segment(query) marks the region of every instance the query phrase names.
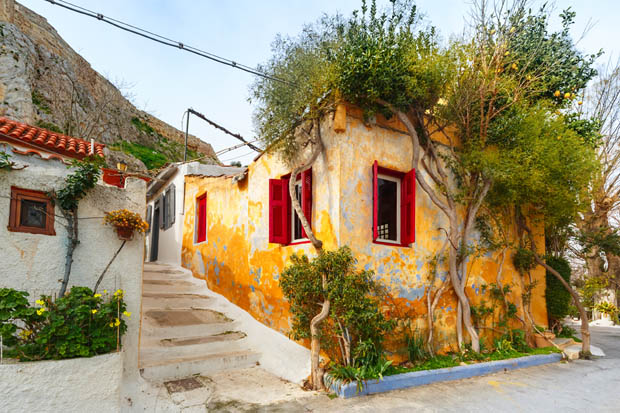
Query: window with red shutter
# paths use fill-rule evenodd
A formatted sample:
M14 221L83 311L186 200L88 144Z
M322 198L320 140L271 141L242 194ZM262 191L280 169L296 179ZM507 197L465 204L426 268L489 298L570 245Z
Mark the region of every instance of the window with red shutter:
M269 242L287 245L291 243L300 243L309 242L298 215L293 208L288 188L290 175L287 175L281 179L269 179ZM297 180L295 184L295 194L302 207L302 210L309 224L312 226L312 170L311 168L297 175Z
M302 198L301 204L303 213L312 229L312 169L309 169L301 173L302 188L301 192ZM306 233L302 226L301 234L301 238L307 238Z
M373 221L372 225L373 241L377 243L407 246L415 241L415 170L405 173L378 166L379 162L375 161L372 168L373 180Z
M288 244L290 239L290 223L289 217L290 215L289 208L290 203L288 195L288 179L269 179L269 243Z
M402 205L401 214L401 229L402 245L408 245L415 242L415 192L416 188L415 173L415 169L414 169L405 174L402 180L401 191L401 201Z
M207 224L206 220L207 204L206 192L196 199L196 206L195 229L195 243L200 243L206 241Z

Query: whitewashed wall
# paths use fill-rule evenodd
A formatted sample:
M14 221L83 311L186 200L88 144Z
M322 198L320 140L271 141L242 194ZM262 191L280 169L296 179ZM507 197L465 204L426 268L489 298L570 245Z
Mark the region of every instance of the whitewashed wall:
M29 166L22 170L0 170L0 263L0 288L5 287L28 291L32 302L42 294L53 295L58 293L64 272L67 237L61 212L56 206L55 236L8 231L11 186L47 192L64 186L64 178L72 172L58 160L43 160L35 156L24 157L13 154L13 161ZM69 286L75 285L93 288L99 276L121 244L112 227L103 225L104 212L124 208L145 215L145 184L142 180L129 178L125 190L108 185L100 181L79 204L79 244L75 250ZM111 293L120 288L124 290L127 310L133 314L127 321L128 330L123 340L124 349L123 366L126 374L137 374L138 350L144 244L142 235L136 234L134 240L128 241L107 272L98 292L106 289ZM6 150L4 146L0 145L0 150Z
M170 264L180 265L182 239L183 221L183 203L184 181L184 166L181 166L170 180L158 192L148 204L154 212L155 206L155 202L173 183L175 186L175 221L173 225L167 229L158 229L158 223L152 223L153 228L150 230L159 230L159 240L158 257L157 261ZM150 260L150 254L151 238L149 234L146 241L147 249L146 261ZM163 214L163 210L159 213Z
M0 412L30 412L49 413L64 412L113 413L121 410L120 404L122 375L122 353L113 353L89 358L32 362L9 364L0 364Z

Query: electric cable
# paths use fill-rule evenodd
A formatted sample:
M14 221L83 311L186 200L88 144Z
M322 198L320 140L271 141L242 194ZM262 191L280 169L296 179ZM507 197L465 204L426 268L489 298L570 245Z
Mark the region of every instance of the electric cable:
M162 44L180 49L208 59L246 72L269 80L276 81L292 86L296 85L286 80L261 72L251 67L197 48L138 27L106 16L102 14L63 0L44 0L50 3L80 14L97 19L120 29Z

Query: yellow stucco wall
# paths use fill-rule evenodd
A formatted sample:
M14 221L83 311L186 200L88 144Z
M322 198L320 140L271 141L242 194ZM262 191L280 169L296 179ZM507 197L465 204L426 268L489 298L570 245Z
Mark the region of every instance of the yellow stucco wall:
M408 136L397 131L403 127L396 122L380 119L373 128L364 124L360 113L352 110L344 117L341 109L336 118L336 124L330 120L324 122L321 131L326 149L313 166L313 196L312 225L327 250L348 244L359 261L359 266L373 271L392 294L392 299L386 305L391 314L410 317L422 333L426 328L426 301L430 272L429 260L442 248L445 238L439 227L448 228L445 218L420 188L416 188L416 242L410 247L374 244L372 240L372 163L377 160L380 166L404 172L411 170L411 144ZM258 320L286 334L290 324L288 305L278 285L278 278L291 253L301 251L313 256L316 250L309 244L284 246L268 243L268 179L280 177L290 172L275 155L265 154L249 166L247 178L236 184L229 178L186 177L185 217L182 256L182 264L192 270L195 276L206 280L209 287L248 311ZM469 261L467 293L475 305L482 299L481 286L495 282L500 260L498 252ZM442 298L435 314L437 321L435 340L441 348L455 344L456 298L449 290ZM546 325L547 320L544 296L545 278L544 270L540 267L531 274L537 284L532 295L532 313L538 325ZM207 241L197 245L193 243L195 198L207 191ZM510 298L521 309L521 277L512 265L511 252L507 252L502 272L502 284L511 283L513 291ZM544 250L544 234L538 233L538 251ZM440 265L437 271L440 279L447 275L446 268Z

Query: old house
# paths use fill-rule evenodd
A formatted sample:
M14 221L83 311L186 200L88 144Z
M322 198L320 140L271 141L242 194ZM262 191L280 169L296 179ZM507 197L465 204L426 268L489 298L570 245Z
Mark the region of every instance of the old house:
M148 186L146 195L147 207L147 220L150 228L146 240L146 261L152 262L156 261L180 265L183 227L183 222L185 177L189 175L195 175L215 177L240 173L243 169L239 168L204 164L196 161L187 163L180 162L171 164L161 170Z
M290 323L288 305L281 292L278 279L291 254L301 252L311 255L316 252L306 237L290 201L287 181L295 178L298 197L315 233L327 250L348 245L357 257L359 266L373 271L389 290L397 309L411 318L420 330L426 329L427 295L431 276L431 258L441 250L445 237L440 228L447 227L444 216L421 189L416 190L415 172L411 167L411 141L398 121L379 118L371 125L365 124L360 110L340 105L333 119L323 121L321 133L325 149L311 168L294 177L276 155L264 153L248 166L243 179L230 177L186 176L182 265L192 270L195 276L204 279L210 288L251 313L256 319L281 332L287 332ZM484 285L495 282L500 261L498 254L489 253L469 262L467 292L473 303L480 302ZM448 345L455 342L456 297L449 291L440 300L436 316L438 324L436 342ZM531 302L531 310L536 324L547 325L544 270L532 271L534 286ZM502 267L502 281L513 286L513 300L523 312L521 277L507 258ZM446 269L440 266L437 277L446 278ZM538 234L539 248L544 248L543 238Z
M0 245L0 288L10 288L28 292L32 303L42 295L57 297L64 273L67 247L67 223L58 206L54 204L49 194L65 186L65 178L73 172L68 167L72 160L80 160L90 154L104 157L104 145L65 135L0 117L0 160L6 160L0 166ZM140 235L127 242L110 266L100 287L99 292L123 290L128 312L135 316L126 319L128 329L123 338L124 351L91 358L2 365L0 391L3 395L2 408L14 411L41 405L42 399L61 407L72 406L77 411L97 410L116 411L119 405L122 378L137 374L143 255L144 244ZM74 252L69 286L83 286L93 288L99 276L122 244L111 226L103 226L103 217L106 211L125 209L144 215L146 183L140 179L128 177L123 188L107 184L102 178L80 202L78 207L79 243ZM87 380L87 375L91 372L106 380ZM37 392L23 392L23 388L36 388Z

